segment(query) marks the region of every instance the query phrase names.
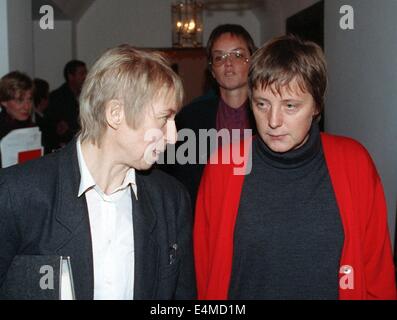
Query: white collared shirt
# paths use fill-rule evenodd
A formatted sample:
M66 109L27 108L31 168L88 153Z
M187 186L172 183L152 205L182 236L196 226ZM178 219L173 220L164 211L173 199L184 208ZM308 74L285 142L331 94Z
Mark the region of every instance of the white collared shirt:
M89 216L93 251L94 281L94 300L132 300L134 297L133 293L134 285L134 246L131 189L134 191L135 197L137 197L137 188L135 180L135 170L132 168L128 171L122 185L115 190L111 195L106 195L95 182L87 166L82 153L80 139L77 140L77 150L78 160L81 178L78 198L85 194L87 203Z

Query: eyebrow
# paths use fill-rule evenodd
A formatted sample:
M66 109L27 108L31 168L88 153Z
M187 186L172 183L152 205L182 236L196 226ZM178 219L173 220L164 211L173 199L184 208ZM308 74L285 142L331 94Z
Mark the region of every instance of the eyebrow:
M292 102L299 103L303 101L300 99L284 99L281 101L286 102Z
M299 103L303 101L300 99L295 99L290 98L286 99L282 99L281 101L284 102L292 102ZM261 101L270 102L270 100L262 97L253 96L252 99L253 100L257 101Z
M246 51L246 49L241 47L237 47L239 48L231 49L230 51L218 50L214 50L211 52L215 53L219 53L217 52L221 53L225 52L240 51Z
M260 97L254 96L253 95L252 100L261 101L270 101L268 99Z

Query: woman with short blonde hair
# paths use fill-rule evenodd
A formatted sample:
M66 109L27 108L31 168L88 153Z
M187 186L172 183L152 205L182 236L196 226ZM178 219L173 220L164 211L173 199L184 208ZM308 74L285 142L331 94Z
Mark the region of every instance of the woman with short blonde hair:
M128 45L122 45L108 51L97 60L87 76L80 97L81 141L89 140L99 144L106 128L105 110L104 105L112 99L120 99L123 103L127 120L130 126L134 128L138 125L147 106L162 95L166 95L179 109L182 105L183 95L183 88L180 78L173 72L168 63L159 53L147 52L136 49Z

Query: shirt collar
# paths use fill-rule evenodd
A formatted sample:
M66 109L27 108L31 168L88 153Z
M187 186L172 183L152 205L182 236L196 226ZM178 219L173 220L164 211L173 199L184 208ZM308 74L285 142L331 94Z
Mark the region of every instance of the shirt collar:
M80 197L87 191L93 188L99 189L100 193L102 192L97 185L90 172L84 159L81 147L81 141L79 136L76 143L78 162L81 177L78 195ZM114 193L124 189L131 185L132 189L134 193L137 200L137 189L135 172L135 168L130 168L127 172L122 185L112 192Z

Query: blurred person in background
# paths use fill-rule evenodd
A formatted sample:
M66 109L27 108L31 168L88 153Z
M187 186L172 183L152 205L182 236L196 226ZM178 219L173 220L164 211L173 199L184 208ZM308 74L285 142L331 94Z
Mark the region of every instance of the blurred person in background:
M80 129L79 122L79 98L87 73L87 68L84 62L77 60L72 60L65 65L64 70L64 74L65 82L62 86L50 93L48 108L45 113L49 126L48 136L46 138L49 150L55 150L64 146L69 142L70 142Z
M11 131L17 129L32 127L35 126L31 119L33 100L32 95L33 87L33 83L30 77L23 73L18 71L13 71L2 77L0 81L0 140Z

